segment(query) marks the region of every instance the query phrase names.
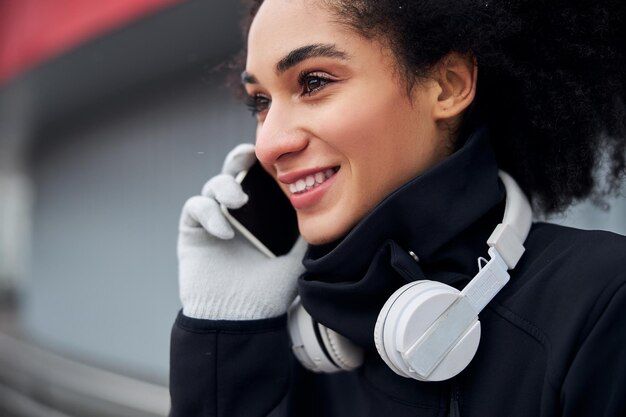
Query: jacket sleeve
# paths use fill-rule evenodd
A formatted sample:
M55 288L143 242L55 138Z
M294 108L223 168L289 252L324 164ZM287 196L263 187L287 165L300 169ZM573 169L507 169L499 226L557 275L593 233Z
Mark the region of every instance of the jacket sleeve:
M564 417L585 416L603 417L626 416L626 348L626 284L623 283L611 291L612 295L609 302L605 304L598 318L593 317L590 332L585 336L562 386L561 397Z
M174 324L171 335L170 358L170 373L171 417L251 417L262 416L283 417L288 415L286 409L288 401L290 378L290 359L291 355L286 327L286 315L269 319L245 321L219 321L195 319L184 316L181 310Z

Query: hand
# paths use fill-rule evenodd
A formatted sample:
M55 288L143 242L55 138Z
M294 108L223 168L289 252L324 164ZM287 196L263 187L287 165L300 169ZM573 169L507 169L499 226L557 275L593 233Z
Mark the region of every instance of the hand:
M180 217L178 245L179 273L179 287L184 316L216 320L247 320L274 317L285 313L296 295L296 280L303 270L301 262L306 246L301 237L289 254L271 259L266 257L239 233L235 232L220 210L220 203L233 210L247 203L248 198L235 179L237 173L250 167L255 162L254 145L242 144L233 149L226 157L221 174L212 178L204 185L201 195L192 197L185 203Z

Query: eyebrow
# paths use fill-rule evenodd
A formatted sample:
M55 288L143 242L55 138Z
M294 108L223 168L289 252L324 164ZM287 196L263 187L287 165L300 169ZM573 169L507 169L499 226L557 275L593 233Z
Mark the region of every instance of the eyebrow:
M281 74L305 60L316 57L325 57L346 60L348 59L348 55L344 52L340 50L333 44L312 44L298 48L292 51L278 62L275 69L277 74Z
M277 62L275 69L276 73L280 75L301 62L314 57L325 57L346 60L348 59L348 54L340 50L333 44L310 44L293 50ZM241 81L245 84L255 84L259 82L255 77L246 71L243 71L241 75Z
M256 84L259 82L258 81L255 76L251 75L251 74L244 70L241 74L241 80L242 84Z

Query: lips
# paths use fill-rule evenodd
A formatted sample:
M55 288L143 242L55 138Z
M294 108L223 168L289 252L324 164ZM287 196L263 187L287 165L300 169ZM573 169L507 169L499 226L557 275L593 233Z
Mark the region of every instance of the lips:
M330 178L336 173L336 169L328 168L323 170L304 176L298 179L294 182L288 184L290 192L294 194L300 194L315 188L322 184Z
M296 210L311 210L318 206L337 179L337 174L340 170L340 166L326 166L314 168L292 171L278 175L277 180L288 187L289 191L289 199L291 203Z

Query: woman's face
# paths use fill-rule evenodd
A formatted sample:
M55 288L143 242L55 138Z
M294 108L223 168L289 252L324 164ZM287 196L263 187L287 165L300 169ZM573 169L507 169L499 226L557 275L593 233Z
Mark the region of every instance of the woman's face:
M343 236L384 198L401 185L447 156L448 152L447 142L433 117L432 103L440 93L436 81L427 81L417 86L409 97L405 83L401 82L392 53L378 41L366 39L349 29L335 22L335 17L316 0L266 0L253 21L248 38L248 55L243 79L253 112L257 112L256 154L267 171L274 175L296 210L301 234L306 241L313 244L327 243Z

